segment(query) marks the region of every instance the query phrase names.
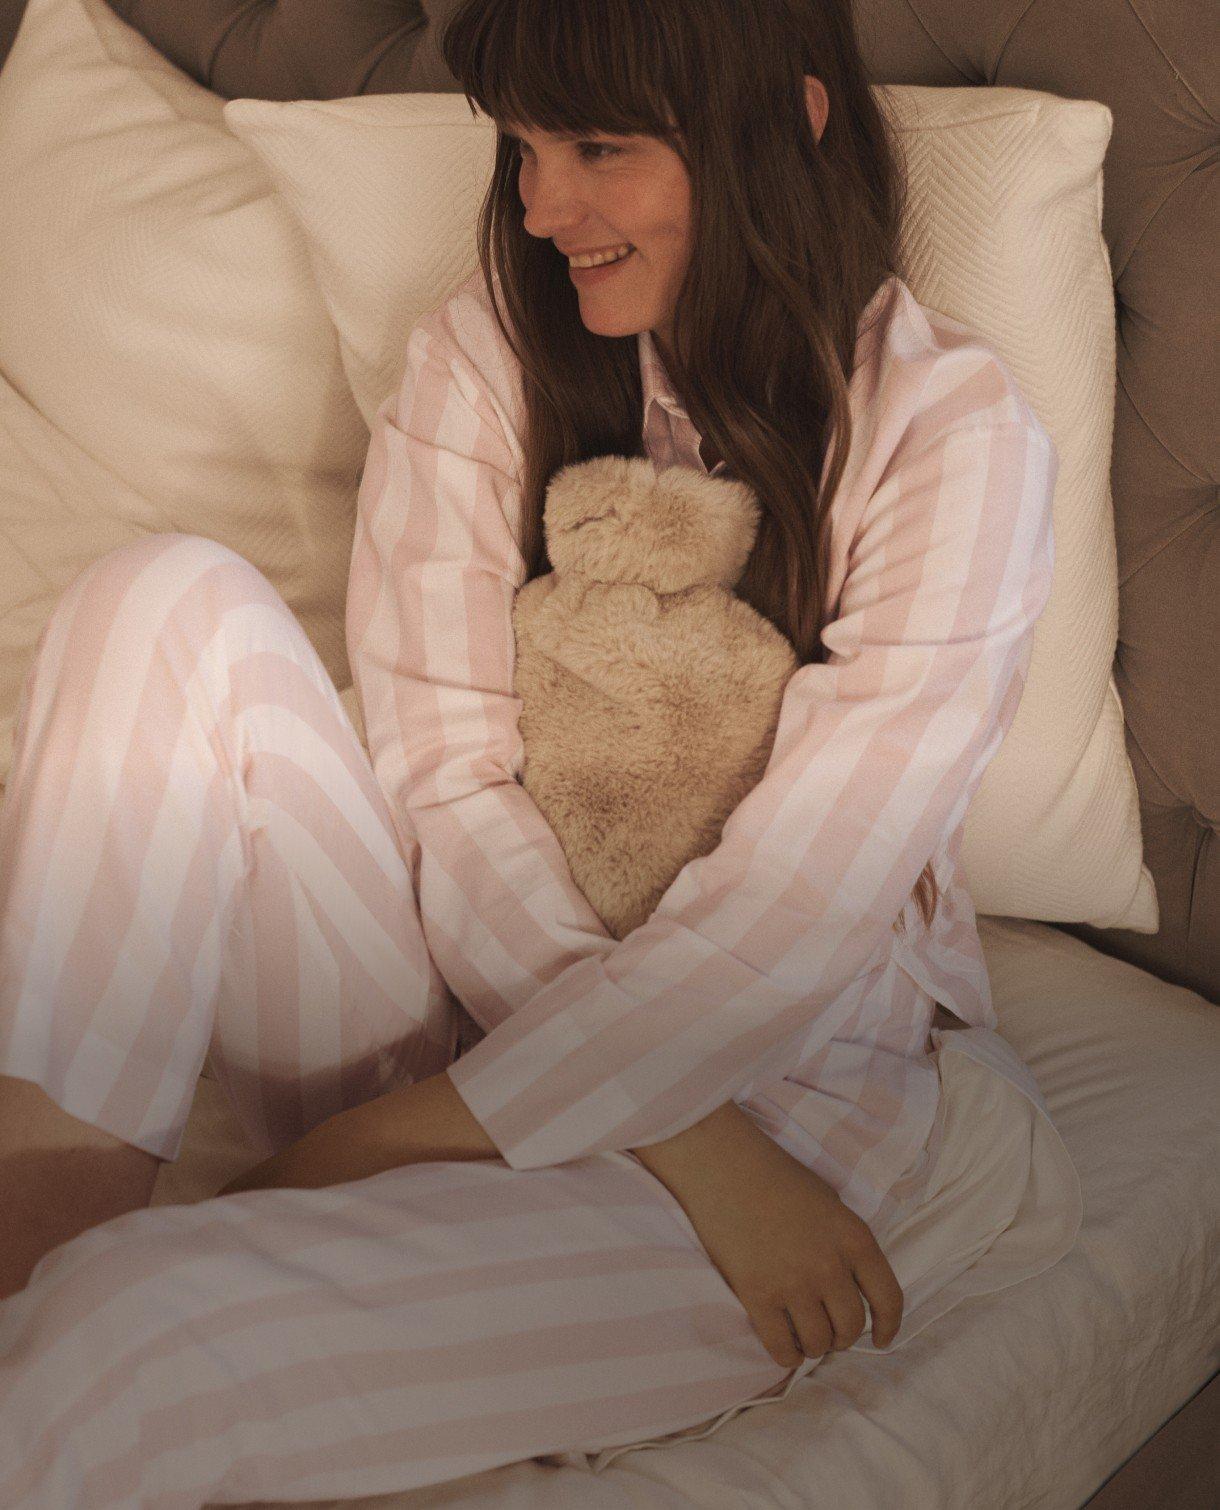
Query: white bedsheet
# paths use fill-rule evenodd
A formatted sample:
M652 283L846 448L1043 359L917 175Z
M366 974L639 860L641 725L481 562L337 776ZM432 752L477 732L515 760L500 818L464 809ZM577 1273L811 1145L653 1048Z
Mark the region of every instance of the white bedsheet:
M1220 1008L1040 923L983 917L980 923L1001 1031L1030 1065L1080 1175L1085 1215L1077 1243L1053 1268L1000 1293L967 1299L893 1354L832 1353L788 1394L725 1423L713 1436L625 1454L596 1475L585 1468L525 1461L439 1485L353 1501L311 1502L315 1510L354 1504L385 1510L553 1510L699 1506L700 1510L824 1506L831 1510L1001 1510L1012 1507L1074 1510L1220 1367ZM201 1199L250 1162L214 1081L201 1080L179 1162L164 1167L153 1201Z

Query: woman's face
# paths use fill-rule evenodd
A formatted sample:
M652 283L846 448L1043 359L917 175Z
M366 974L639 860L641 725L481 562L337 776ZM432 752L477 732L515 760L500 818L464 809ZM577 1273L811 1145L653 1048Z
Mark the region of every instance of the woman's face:
M529 235L552 240L561 255L605 251L631 244L634 252L609 272L587 278L569 268L585 327L597 335L620 337L652 330L664 356L668 351L673 312L690 257L691 180L679 155L654 137L595 135L573 139L518 131L508 124L505 131L519 142L519 190L525 210L524 225Z
M561 255L611 250L630 243L634 252L608 272L586 277L569 269L585 326L594 334L621 337L651 330L663 361L668 365L674 308L691 256L691 183L679 153L655 137L596 134L579 138L519 132L508 122L503 130L520 145L519 191L525 209L524 226L529 235L552 240ZM824 86L814 76L805 76L807 106L815 136L820 139L830 104Z

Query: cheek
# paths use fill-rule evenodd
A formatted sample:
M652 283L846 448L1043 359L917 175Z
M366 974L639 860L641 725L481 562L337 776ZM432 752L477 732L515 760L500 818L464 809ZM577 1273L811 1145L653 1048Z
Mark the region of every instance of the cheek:
M649 229L654 244L670 255L676 256L685 255L689 250L691 243L691 220L689 203L679 187L673 193L660 199L652 207L652 212L644 217L644 222Z
M637 202L634 209L625 206L621 217L612 223L621 224L628 239L659 257L672 258L686 255L690 245L689 217L680 208L676 213L674 203L670 201L642 207Z
M677 223L670 219L658 231L656 242L658 253L675 277L683 275L692 255L692 246L689 234L689 227L683 223Z

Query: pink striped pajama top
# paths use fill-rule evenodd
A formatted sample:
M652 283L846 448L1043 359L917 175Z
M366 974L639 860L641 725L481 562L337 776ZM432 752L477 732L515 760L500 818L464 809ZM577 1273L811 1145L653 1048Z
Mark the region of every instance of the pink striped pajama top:
M419 840L417 890L426 942L451 991L473 1019L472 1043L448 1071L459 1093L512 1168L528 1169L661 1141L734 1098L866 1220L893 1211L934 1125L939 1083L928 1036L936 1001L976 1029L969 1049L1047 1112L1030 1070L998 1032L976 920L959 861L966 806L1016 714L1031 657L1033 628L1051 593L1056 449L996 352L963 325L920 305L899 278L883 282L863 315L850 397L855 436L833 509L826 663L800 667L786 687L771 758L763 777L726 821L718 847L683 867L647 923L616 942L571 878L558 840L523 787L511 608L526 571L520 550L523 400L519 367L497 328L479 269L409 335L403 380L377 412L387 460L374 485L360 486L346 632L374 770L400 830ZM656 467L704 467L697 430L676 400L649 333L639 335L645 449ZM912 890L931 858L942 899L926 928Z

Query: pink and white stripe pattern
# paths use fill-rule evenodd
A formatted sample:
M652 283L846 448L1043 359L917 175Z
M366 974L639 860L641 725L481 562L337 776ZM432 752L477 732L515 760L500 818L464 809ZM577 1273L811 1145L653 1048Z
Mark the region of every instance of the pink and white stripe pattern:
M276 590L250 563L216 541L166 532L111 552L82 571L57 604L26 680L10 781L0 823L0 1072L33 1080L74 1115L164 1159L176 1159L205 1054L233 1103L252 1146L271 1154L325 1118L411 1077L442 1071L454 1052L457 1026L452 999L425 947L410 876L380 790L324 666Z
M535 1456L600 1451L683 1430L776 1388L789 1373L772 1360L672 1196L631 1157L617 1154L540 1170L516 1172L500 1161L417 1164L323 1190L265 1190L129 1213L84 1233L43 1258L26 1289L0 1304L0 1503L8 1510L187 1510L207 1504L354 1498L438 1483Z
M572 880L558 841L523 787L510 610L526 570L520 551L523 404L519 376L478 272L411 333L401 388L380 406L360 494L348 603L348 642L375 770L401 832L418 838L421 921L433 959L483 1035L449 1070L458 1091L513 1168L526 1169L664 1140L734 1097L834 1185L862 1216L876 1215L927 1136L937 1103L927 1033L937 999L969 1024L995 1028L986 969L958 858L967 803L1015 715L1052 576L1056 448L997 355L966 328L920 306L900 279L887 280L865 312L850 394L856 433L834 509L826 664L801 667L787 686L771 760L762 780L727 820L719 847L683 868L649 921L620 942L612 938ZM649 333L640 336L644 446L656 466L703 466L697 433L669 387ZM911 891L930 858L943 899L926 929Z
M371 763L306 635L267 579L230 550L196 536L155 535L93 563L57 604L26 683L0 831L0 1072L36 1081L70 1113L163 1158L175 1158L205 1052L256 1148L277 1150L334 1112L444 1067L505 1158L407 1166L334 1188L273 1190L130 1212L53 1249L0 1310L0 1505L29 1510L350 1498L441 1482L535 1455L594 1452L682 1431L772 1394L784 1379L675 1198L625 1150L675 1133L733 1095L882 1234L901 1192L917 1191L940 1089L927 1038L935 998L983 1030L995 1025L973 915L955 865L965 804L1015 712L1053 565L1050 505L1057 457L995 355L892 284L879 292L851 389L858 431L834 518L830 661L792 678L768 773L727 822L721 846L684 869L648 924L616 943L572 882L556 839L521 787L510 610L519 581L520 389L475 278L411 334L402 388L381 406L360 491L347 620ZM698 443L642 336L643 436L656 465L700 465ZM930 1224L946 1252L891 1255L904 1288L981 1236L968 1218ZM930 855L944 896L931 930L923 930L909 892ZM990 1062L1029 1095L1029 1073L997 1034ZM457 997L484 1036L455 1062Z

